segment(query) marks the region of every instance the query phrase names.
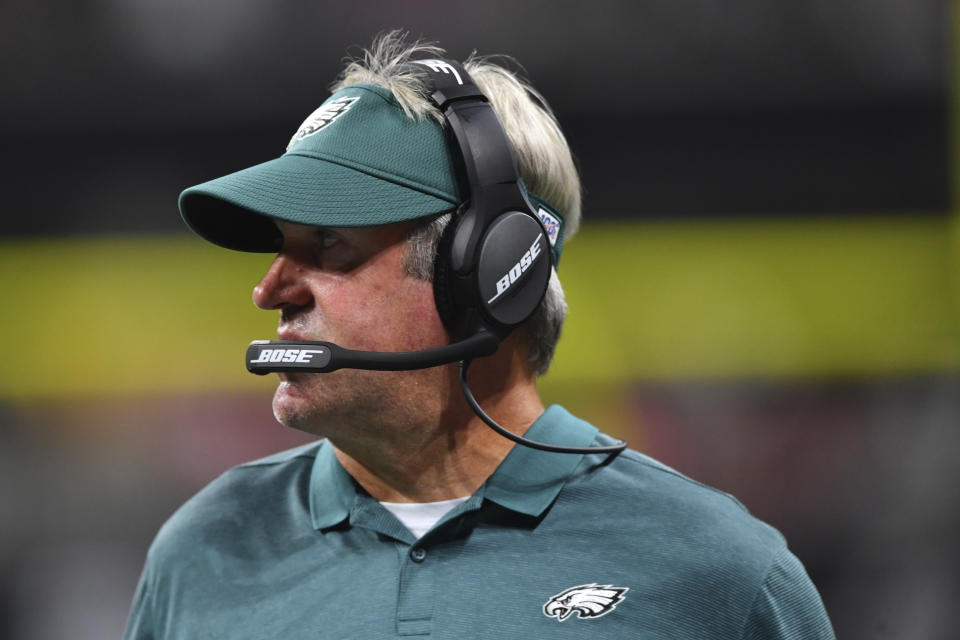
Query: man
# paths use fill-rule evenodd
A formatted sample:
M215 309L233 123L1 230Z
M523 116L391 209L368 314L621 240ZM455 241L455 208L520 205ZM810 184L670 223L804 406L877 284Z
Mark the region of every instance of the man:
M380 638L406 636L481 638L832 638L830 625L814 587L777 532L754 519L733 498L704 487L632 450L618 454L617 442L557 406L543 409L534 382L548 367L566 311L556 271L547 269L530 318L515 322L484 319L500 344L493 355L472 358L465 384L491 420L532 441L567 447L607 447L603 452L556 453L517 445L491 430L465 400L456 363L398 372L344 368L332 373L306 373L281 366L272 409L280 423L325 437L322 441L232 469L184 505L161 530L149 553L129 623L127 638ZM337 347L299 348L319 339L370 353L427 352L464 339L462 328L487 311L452 320L439 287L453 287L451 304L459 304L461 288L440 258L464 242L443 232L463 223L465 200L481 200L474 164L487 161L464 150L467 138L445 136L445 122L431 78L457 69L435 59L443 52L389 34L345 69L330 98L302 124L283 157L184 191L180 200L184 219L200 235L230 249L279 252L252 296L259 307L280 312L278 338L301 345L260 345L248 368L275 357L308 361ZM500 67L475 59L464 66L497 112L518 160L523 196L543 223L535 223L536 240L524 256L509 255L492 298L483 293L478 308L527 287L535 270L556 261L580 218L580 185L564 136L538 94Z

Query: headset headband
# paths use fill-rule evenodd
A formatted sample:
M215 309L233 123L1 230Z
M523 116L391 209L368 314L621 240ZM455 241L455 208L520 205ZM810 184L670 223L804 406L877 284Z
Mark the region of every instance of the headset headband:
M507 211L534 212L520 184L518 167L512 147L499 119L486 98L460 63L449 58L412 61L427 73L429 92L428 97L444 114L459 146L470 191L471 210L475 211L471 229L464 229L454 241L450 257L450 267L458 274L470 268L481 236L495 218Z

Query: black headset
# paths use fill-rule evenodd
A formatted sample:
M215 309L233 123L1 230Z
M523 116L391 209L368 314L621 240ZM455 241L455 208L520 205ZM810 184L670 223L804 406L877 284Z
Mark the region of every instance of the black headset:
M514 152L503 127L489 102L460 63L453 60L432 59L411 62L425 72L426 95L444 115L460 154L456 159L462 168L461 192L468 194L441 237L434 267L434 292L438 312L456 342L482 331L489 331L501 339L531 316L544 298L553 267L551 250L546 231L522 188Z
M253 341L246 351L246 369L257 374L281 371L326 373L342 368L385 370L411 370L460 361L460 382L465 398L478 417L504 437L530 448L562 453L620 453L628 444L622 441L610 446L570 447L536 442L516 435L497 424L481 408L467 385L467 370L473 358L494 354L501 340L535 313L545 295L553 268L553 257L546 230L528 199L521 182L514 152L504 129L489 102L460 63L449 59L411 60L409 68L424 75L426 96L443 113L460 154L454 156L461 194L467 194L441 236L434 264L434 296L437 310L453 341L447 346L416 352L392 353L349 350L329 342L307 341Z

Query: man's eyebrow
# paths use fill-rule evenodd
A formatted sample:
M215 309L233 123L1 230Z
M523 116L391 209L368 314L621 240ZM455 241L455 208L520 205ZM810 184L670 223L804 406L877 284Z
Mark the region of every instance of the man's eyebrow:
M361 227L346 227L316 226L311 229L310 237L314 242L322 243L324 239L332 237L336 241L350 247L359 248L366 246L365 237L362 233L365 228Z
M327 226L315 226L311 228L310 235L312 238L318 241L322 240L324 237L332 235L339 238L347 238L348 234L343 234L341 229Z
M311 229L313 235L321 236L327 234L331 234L347 238L356 235L356 228L345 227L319 226L315 226Z

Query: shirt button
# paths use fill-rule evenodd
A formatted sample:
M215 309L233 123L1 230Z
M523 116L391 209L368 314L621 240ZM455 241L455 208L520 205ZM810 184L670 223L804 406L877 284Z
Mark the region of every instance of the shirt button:
M426 550L418 547L411 550L410 552L410 556L413 561L419 563L423 562L427 554Z

